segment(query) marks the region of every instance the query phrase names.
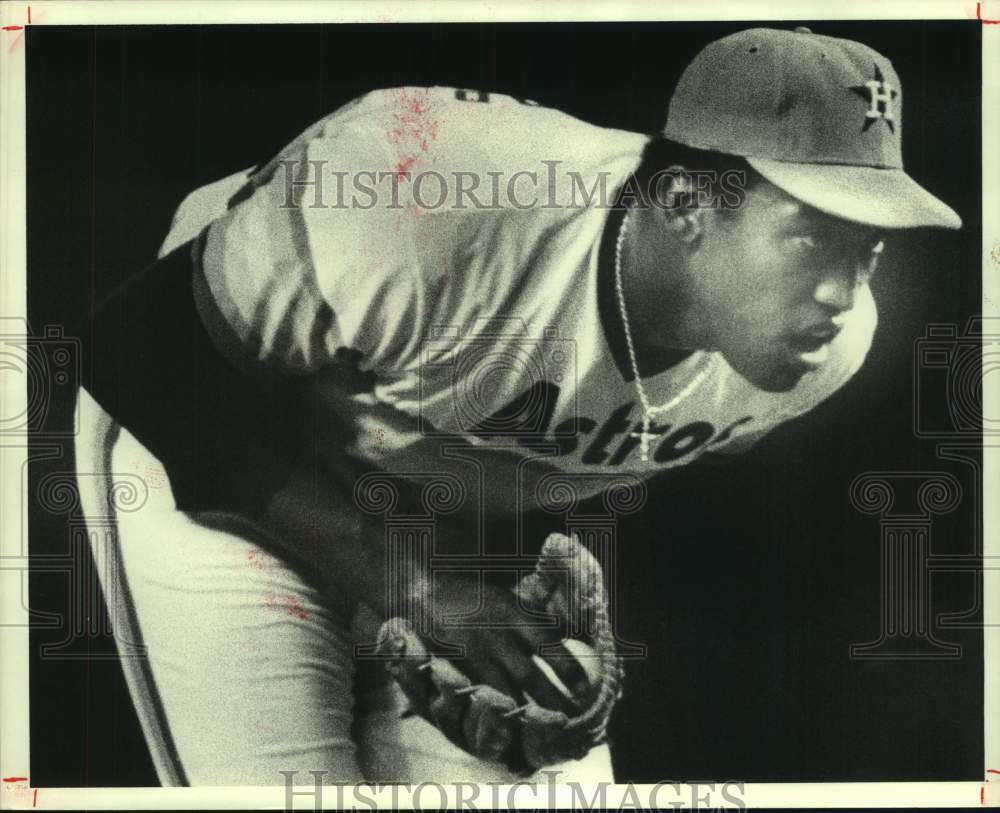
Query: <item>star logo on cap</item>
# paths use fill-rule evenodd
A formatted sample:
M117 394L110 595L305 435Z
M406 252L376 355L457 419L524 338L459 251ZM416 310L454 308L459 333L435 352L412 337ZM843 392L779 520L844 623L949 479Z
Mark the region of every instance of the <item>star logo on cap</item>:
M898 96L898 91L885 81L884 77L877 64L874 64L874 78L860 85L852 86L848 88L869 103L865 121L862 132L866 132L874 123L880 120L885 121L890 131L894 134L894 117L891 105L892 101Z

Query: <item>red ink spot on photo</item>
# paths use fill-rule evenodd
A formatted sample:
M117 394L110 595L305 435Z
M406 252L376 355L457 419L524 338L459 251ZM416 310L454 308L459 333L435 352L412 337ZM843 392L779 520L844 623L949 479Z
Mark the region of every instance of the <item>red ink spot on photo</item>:
M403 180L406 174L417 161L417 156L413 155L402 157L398 162L396 169L397 180Z
M258 570L270 570L278 564L278 560L263 551L248 551L246 554L246 559L249 566Z
M410 93L405 89L398 89L392 93L398 109L392 111L392 116L400 125L387 131L387 135L390 141L399 147L405 144L419 144L421 149L425 151L428 149L428 138L437 139L438 122L430 116L431 106L428 96L428 91Z
M309 616L302 606L300 600L294 596L290 595L286 599L286 606L288 613L301 619L305 619Z
M35 807L37 806L37 798L38 790L37 787L34 791L33 796L33 801L32 806Z
M23 29L23 26L17 25L11 25L7 26L3 26L3 30L8 31L18 31Z
M27 8L28 24L31 24L31 8L29 4Z
M982 15L982 1L977 2L976 11L976 17L981 23L986 24L1000 24L1000 19L994 19L984 18Z
M18 776L14 776L16 777L11 777L3 778L2 782L10 783L28 781L28 777Z

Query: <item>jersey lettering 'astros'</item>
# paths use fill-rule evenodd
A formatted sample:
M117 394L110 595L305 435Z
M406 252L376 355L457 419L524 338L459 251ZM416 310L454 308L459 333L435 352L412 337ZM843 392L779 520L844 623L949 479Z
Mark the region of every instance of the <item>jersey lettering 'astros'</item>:
M471 497L506 492L511 511L548 498L554 488L570 488L579 498L594 494L614 482L639 481L662 469L687 464L706 451L733 452L829 396L860 367L871 342L876 310L866 287L823 368L805 375L790 393L769 393L753 387L715 353L698 352L643 382L652 405L669 403L707 364L708 372L688 395L656 418L647 462L642 460L638 438L642 415L631 376L613 292L613 241L613 209L583 198L604 183L612 195L638 166L647 136L594 126L560 112L504 96L434 87L380 90L365 95L311 127L268 165L197 190L180 206L163 253L205 228L203 269L213 300L239 343L264 363L311 376L317 403L330 414L327 458L419 478L435 472L455 472ZM462 182L467 191L474 177L482 182L475 195L460 199Z

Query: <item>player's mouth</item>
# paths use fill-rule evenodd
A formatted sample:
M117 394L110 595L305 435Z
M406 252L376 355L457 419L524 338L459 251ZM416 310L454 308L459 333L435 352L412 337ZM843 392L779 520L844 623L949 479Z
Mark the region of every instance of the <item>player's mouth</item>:
M830 345L843 327L830 321L825 321L788 334L785 343L796 364L809 369L816 369L828 360L830 352Z

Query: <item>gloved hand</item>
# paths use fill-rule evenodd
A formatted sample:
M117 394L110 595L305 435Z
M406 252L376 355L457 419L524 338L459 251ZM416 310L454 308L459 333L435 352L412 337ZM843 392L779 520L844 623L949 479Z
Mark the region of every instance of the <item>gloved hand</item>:
M460 747L481 759L503 762L514 771L527 774L549 765L580 758L604 739L609 716L621 692L622 664L615 650L600 564L576 539L553 533L545 542L536 569L513 590L486 587L466 579L436 579L431 590L426 584L414 605L423 619L431 619L432 636L402 617L390 619L381 627L378 650L409 700L412 710L431 722ZM558 630L537 614L553 615L561 623L584 620L585 640L561 639ZM447 625L447 617L478 609L482 609L468 626ZM436 655L431 650L440 642L462 647L463 657Z

